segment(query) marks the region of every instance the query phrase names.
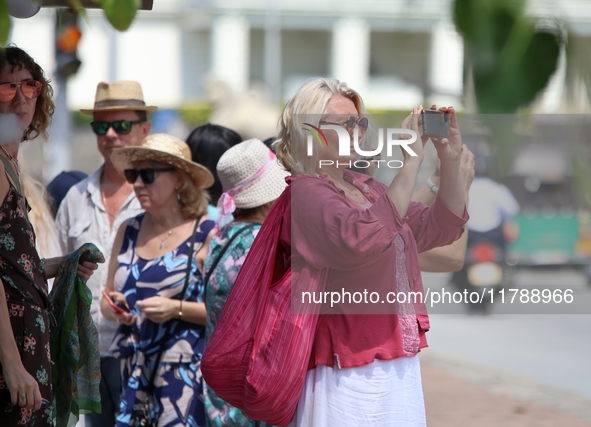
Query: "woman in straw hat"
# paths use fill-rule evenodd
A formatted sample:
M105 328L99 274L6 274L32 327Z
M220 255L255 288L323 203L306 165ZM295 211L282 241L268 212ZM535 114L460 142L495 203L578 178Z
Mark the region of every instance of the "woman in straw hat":
M0 201L0 261L0 401L3 426L52 426L52 364L50 352L50 316L51 305L48 293L47 278L54 277L64 260L63 256L42 260L35 247L37 238L27 213L29 206L24 196L18 155L21 143L35 138L41 134L45 136L54 111L54 104L51 98L53 91L41 67L22 49L12 45L0 49ZM98 265L86 261L79 266L77 274L87 280Z
M136 409L146 407L153 421L160 426L205 425L201 395L200 359L205 320L205 310L201 273L209 241L213 234L214 223L205 216L208 200L206 189L214 183L211 173L204 167L191 161L190 149L184 141L166 134L156 134L146 137L140 146L122 148L114 151L111 158L116 168L134 187L135 194L145 212L123 223L119 229L113 248L106 288L109 296L123 307L116 310L104 296L101 302L101 311L106 318L121 323L111 347L112 353L122 361L123 393L116 426L127 426L138 422Z
M220 221L221 229L212 241L204 267L205 277L207 318L206 325L206 344L213 331L237 276L259 230L274 202L281 194L286 186L285 177L289 175L279 164L273 152L256 138L243 142L227 150L221 157L217 165L217 172L224 190L218 202L221 217ZM268 424L251 420L240 410L231 406L218 397L213 390L206 385L204 390L206 410L210 425L252 427Z

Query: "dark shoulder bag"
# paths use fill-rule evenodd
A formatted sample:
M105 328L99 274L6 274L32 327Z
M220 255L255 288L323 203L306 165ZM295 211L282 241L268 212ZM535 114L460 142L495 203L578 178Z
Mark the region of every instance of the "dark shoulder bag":
M155 378L165 346L161 346L156 357L154 367L151 373L150 379L147 388L145 401L134 404L132 411L129 427L152 427L156 425L156 420L152 419L150 408L150 397L153 391ZM187 263L187 266L183 291L182 291L179 298L184 299L186 291L188 287L191 271L191 267L193 259L194 245L196 237L196 232L202 216L197 218L191 239ZM171 321L169 321L164 336L168 336L171 326Z

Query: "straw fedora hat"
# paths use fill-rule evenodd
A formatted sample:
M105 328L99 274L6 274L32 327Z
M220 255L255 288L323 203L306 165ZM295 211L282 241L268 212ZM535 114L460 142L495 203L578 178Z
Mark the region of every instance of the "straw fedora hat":
M150 113L154 111L159 107L153 106L146 106L144 100L143 93L140 83L133 81L118 81L113 83L100 82L97 86L94 105L93 109L80 109L82 113L91 115L96 111L123 110L144 111Z
M274 154L264 143L257 139L251 139L240 143L229 149L219 159L216 169L224 190L233 197L236 208L248 209L257 207L277 199L281 194L287 185L285 179L289 174L278 162ZM242 187L239 191L235 190Z
M172 166L187 173L193 181L196 188L201 189L209 188L214 182L213 176L209 170L203 166L191 160L191 152L189 146L183 141L171 135L165 134L153 134L148 136L142 141L141 146L125 147L114 150L111 156L112 163L119 172L123 175L125 169L129 169L133 168L133 162L145 160L150 160L171 165Z

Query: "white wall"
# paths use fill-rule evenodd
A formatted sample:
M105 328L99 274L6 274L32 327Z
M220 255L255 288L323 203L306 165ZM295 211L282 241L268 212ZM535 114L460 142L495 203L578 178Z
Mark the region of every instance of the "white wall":
M134 23L133 30L118 34L117 80L135 80L140 82L143 88L145 101L151 105L157 105L161 108L175 108L182 102L181 43L181 29L171 20L158 22L150 21L139 21Z
M32 18L26 19L20 19L12 18L12 28L8 43L14 43L20 48L26 51L45 71L47 75L51 76L55 65L54 54L54 36L55 16L52 10L42 9L39 13Z
M109 35L115 32L105 21L103 17L93 12L93 15L88 22L81 22L80 26L83 34L78 46L78 56L82 63L77 74L70 79L68 83L68 106L70 110L84 108L91 108L94 100L97 84L101 81L109 81Z
M127 32L115 32L107 23L101 11L88 11L89 20L79 22L83 34L78 49L78 55L82 63L77 75L70 79L68 89L68 107L72 110L92 106L97 84L101 81L128 79L139 81L142 85L146 102L165 108L176 108L182 100L181 37L181 28L176 24L174 19L162 19L142 18L135 21ZM34 17L24 20L13 20L13 29L10 41L28 52L44 69L48 75L52 77L55 64L54 57L54 33L55 17L53 9L44 9ZM115 37L114 50L109 42L109 37L113 32ZM110 72L110 66L114 66L114 72Z

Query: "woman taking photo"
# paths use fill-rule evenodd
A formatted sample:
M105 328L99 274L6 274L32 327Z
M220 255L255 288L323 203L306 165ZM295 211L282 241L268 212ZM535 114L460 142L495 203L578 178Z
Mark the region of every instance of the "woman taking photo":
M59 267L63 263L64 257L41 260L35 248L35 234L28 217L28 206L21 186L18 154L21 143L35 138L40 134L45 135L54 111L54 105L51 98L53 91L40 66L24 51L14 46L0 48L0 197L3 201L0 210L0 340L0 406L2 413L2 426L53 426L51 376L52 365L49 345L50 331L49 313L52 308L48 296L47 278L55 277ZM93 263L85 262L78 266L78 275L87 280L97 266Z
M317 78L305 84L285 106L280 122L281 130L275 145L278 159L292 173L291 208L285 211L280 242L289 254L294 278L298 271L327 271L326 275L309 275L305 277L326 277L326 283L306 283L306 289L341 293L363 291L379 293L384 303L387 294L423 293L418 257L419 252L451 243L458 238L466 221L464 186L460 165L462 143L454 108L440 109L449 115L450 138L433 141L441 163L440 186L436 201L429 207L410 201L423 157L423 143L420 138L410 146L417 156L411 156L403 149L404 163L388 187L368 177L345 169L356 157L353 141L356 132L361 137L368 128L361 96L338 80ZM355 304L346 301L322 309L313 342L305 382L291 426L409 427L426 425L418 352L427 345L424 334L430 329L425 303L402 301L385 304ZM337 131L324 130L325 143L314 145L313 156L308 156L306 127L326 125L343 127L351 138L349 155L340 155ZM419 118L422 108L416 108L401 125L419 134ZM318 159L325 160L321 169ZM292 303L302 301L296 296Z
M208 244L213 234L214 222L206 217L208 197L205 189L212 185L213 177L205 167L191 161L191 152L186 143L170 135L157 134L146 137L139 147L126 147L114 151L111 158L115 166L134 186L134 191L145 213L129 220L120 226L113 248L112 256L105 291L124 308L115 310L104 295L101 301L101 310L105 318L122 323L116 334L111 349L116 357L121 358L123 393L117 423L121 427L139 423L138 412L146 408L153 423L160 427L205 425L201 386L200 362L203 335L206 316L201 275Z

